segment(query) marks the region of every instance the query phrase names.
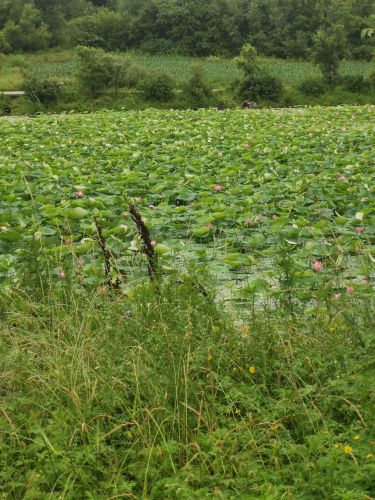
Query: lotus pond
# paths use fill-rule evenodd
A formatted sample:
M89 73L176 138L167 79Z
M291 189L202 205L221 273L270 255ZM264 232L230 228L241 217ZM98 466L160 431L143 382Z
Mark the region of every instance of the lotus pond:
M31 251L33 262L39 262L57 284L63 277L80 285L99 286L104 280L103 259L93 219L99 220L111 257L113 279L120 276L125 290L146 277L142 243L128 212L128 203L135 203L150 230L163 272L199 264L220 281L222 292L228 300L242 301L255 296L277 295L293 287L303 300L322 284L328 293L357 289L371 291L374 277L375 249L375 157L374 144L375 107L364 107L314 108L287 110L231 111L182 111L102 112L94 114L46 116L14 122L0 121L0 286L8 286L19 280L20 261Z

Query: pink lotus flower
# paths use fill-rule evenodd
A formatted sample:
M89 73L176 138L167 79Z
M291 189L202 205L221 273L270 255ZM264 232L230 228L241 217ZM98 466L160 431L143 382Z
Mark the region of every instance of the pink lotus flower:
M322 270L324 266L323 265L320 261L317 261L313 263L312 268L313 270L318 271Z
M359 234L363 233L364 229L363 227L356 227L355 230L356 233Z
M340 175L338 179L343 182L346 181L346 177L344 175Z
M77 191L74 193L77 198L83 198L84 196L84 195L83 191Z
M340 293L336 293L333 295L333 299L336 301L340 299L341 298L341 294Z
M213 188L213 190L217 192L222 191L222 189L223 189L221 185L214 185Z
M155 240L152 240L150 243L151 247L154 247L152 248L156 247L157 243Z
M246 149L250 148L249 147L249 144L245 143L244 145L243 143L243 148Z
M139 203L143 200L142 199L140 196L136 196L135 199L136 202Z
M350 286L349 285L346 289L346 291L348 295L352 295L354 292L354 288Z

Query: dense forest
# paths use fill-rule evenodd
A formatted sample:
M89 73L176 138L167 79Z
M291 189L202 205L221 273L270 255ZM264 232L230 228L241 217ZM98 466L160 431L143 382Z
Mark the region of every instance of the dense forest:
M0 52L6 53L29 52L54 47L69 47L80 45L99 47L109 50L124 50L135 48L148 52L178 53L199 56L237 54L244 43L250 43L255 46L260 54L285 58L309 58L316 31L335 25L343 26L346 39L347 56L356 59L372 59L374 40L362 41L360 35L362 29L372 25L375 11L375 0L204 0L76 0L0 0Z

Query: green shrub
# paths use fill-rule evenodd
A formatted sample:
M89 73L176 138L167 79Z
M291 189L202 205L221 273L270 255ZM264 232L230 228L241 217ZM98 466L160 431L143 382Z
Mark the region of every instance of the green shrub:
M298 89L303 95L311 97L318 97L323 94L327 91L327 87L325 83L320 79L308 79L304 81L299 85Z
M215 103L218 108L222 110L225 109L230 109L235 108L238 104L238 103L233 94L234 93L229 93L225 91L215 94L216 99L216 103Z
M369 85L369 87L374 89L375 87L375 70L371 72L370 72L366 79Z
M363 93L369 90L370 86L370 84L365 78L363 75L346 75L342 80L342 85L344 89L350 92L357 93Z
M151 75L144 79L139 83L138 87L143 93L146 99L162 101L167 101L171 99L173 95L173 91L175 83L173 79L167 74L163 72L158 72Z
M106 8L101 8L85 16L79 17L71 21L68 25L68 35L73 46L79 45L100 48L107 50L125 49L127 40L126 37L126 24L120 14Z
M351 52L351 54L354 60L361 60L370 61L373 59L374 55L374 46L370 45L361 45L359 46L354 48Z
M76 52L78 60L77 71L77 79L82 89L87 93L94 97L101 95L105 89L113 85L115 72L113 56L107 53L103 50L89 47L79 47Z
M208 106L212 95L212 88L210 84L206 81L204 74L203 65L197 64L192 68L190 77L189 78L183 87L184 94L193 107L198 108L202 108Z
M241 83L240 86L241 97L245 99L252 100L262 99L266 100L276 101L282 96L283 88L281 80L273 76L265 74L256 73L256 74L247 76Z
M7 115L11 113L11 105L10 98L1 94L0 95L0 115Z
M147 72L144 67L134 63L131 59L127 58L118 58L117 63L122 69L118 68L121 74L120 85L122 87L134 88L138 86L139 82L147 78Z
M38 101L43 104L47 104L52 103L57 101L61 93L61 89L56 81L52 81L47 79L43 79L36 77L28 77L24 83L23 88L29 98L34 101Z
M313 53L315 63L318 64L323 74L325 81L331 85L336 84L339 77L338 71L340 64L346 54L346 41L344 29L342 25L335 25L329 29L320 29L315 36Z
M141 67L135 64L129 59L105 52L104 50L90 47L81 47L77 49L78 62L77 71L77 78L80 85L84 91L94 97L98 97L107 89L114 88L117 94L119 89L123 87L136 87L140 81L146 79L146 71Z

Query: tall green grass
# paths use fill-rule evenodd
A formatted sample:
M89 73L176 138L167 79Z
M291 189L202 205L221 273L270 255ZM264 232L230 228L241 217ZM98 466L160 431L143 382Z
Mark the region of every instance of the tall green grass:
M374 367L374 309L365 297L350 297L338 306L329 307L317 298L308 312L262 306L255 317L228 310L215 300L215 294L201 272L194 271L185 276L172 277L157 286L144 284L137 287L127 296L116 295L103 287L90 292L63 281L57 285L39 281L37 274L31 275L24 285L0 292L0 347L1 363L0 386L0 497L13 499L56 498L76 499L127 498L259 498L354 499L371 498L375 490L373 387Z

